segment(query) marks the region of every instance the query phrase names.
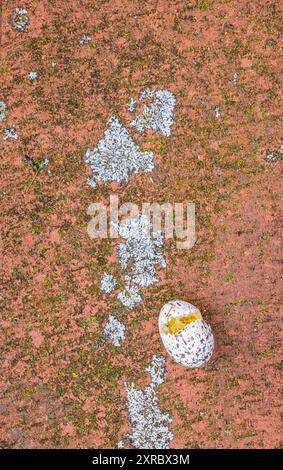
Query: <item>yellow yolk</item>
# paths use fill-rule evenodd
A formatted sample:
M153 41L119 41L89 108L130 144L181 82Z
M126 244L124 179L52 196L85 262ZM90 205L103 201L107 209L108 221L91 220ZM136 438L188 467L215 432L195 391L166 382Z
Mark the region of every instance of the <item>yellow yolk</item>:
M195 312L180 316L172 318L171 319L171 320L163 325L162 329L164 334L175 334L182 329L187 325L193 322L198 319L202 318L201 314L199 310L196 310Z

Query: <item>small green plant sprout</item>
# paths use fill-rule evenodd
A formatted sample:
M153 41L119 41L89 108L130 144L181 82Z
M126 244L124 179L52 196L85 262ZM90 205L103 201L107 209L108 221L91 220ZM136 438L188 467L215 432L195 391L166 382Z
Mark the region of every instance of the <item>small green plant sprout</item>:
M33 178L26 184L25 188L25 192L28 192L31 187L38 176L44 168L46 168L49 163L49 161L47 158L43 159L33 159L27 156L25 156L25 160L32 168L34 172Z

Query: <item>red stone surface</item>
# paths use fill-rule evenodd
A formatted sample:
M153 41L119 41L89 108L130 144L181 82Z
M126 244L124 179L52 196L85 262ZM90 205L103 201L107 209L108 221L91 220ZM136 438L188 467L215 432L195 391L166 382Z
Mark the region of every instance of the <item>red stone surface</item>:
M172 298L181 298L198 306L216 334L216 351L210 363L201 370L186 370L166 357L165 383L159 388L160 406L172 414L173 448L280 447L280 413L279 376L282 365L280 353L280 247L279 242L280 162L265 162L265 151L277 149L281 145L280 113L280 1L146 1L28 0L22 5L28 9L29 24L23 33L13 31L8 22L18 2L3 2L1 22L2 53L0 70L2 86L1 99L7 103L8 115L0 127L15 125L19 137L17 141L1 139L1 239L1 367L0 441L3 448L115 447L129 426L123 386L124 380L142 386L149 380L143 368L150 363L152 354L164 353L157 327L158 314L162 305ZM113 272L121 279L115 256L116 240L93 241L87 235L87 206L94 201L107 201L112 189L119 194L121 201L194 201L197 206L197 243L190 251L176 250L173 241L166 242L167 269L160 273L162 282L144 292L144 302L128 313L114 297L103 294L98 287L104 270ZM133 176L127 185L99 185L95 191L84 184L90 172L84 161L85 148L95 145L103 133L107 119L115 113L129 125L128 101L147 86L168 89L176 94L177 104L172 135L168 140L150 132L138 140L157 153L157 166L153 174ZM109 312L115 312L127 327L127 338L120 349L107 344L95 348ZM31 183L34 173L23 157L50 159L50 165ZM92 43L83 46L78 43L83 34L91 35ZM37 70L39 77L31 82L26 75ZM220 105L221 118L217 120L213 110ZM231 77L237 71L238 85L232 84Z

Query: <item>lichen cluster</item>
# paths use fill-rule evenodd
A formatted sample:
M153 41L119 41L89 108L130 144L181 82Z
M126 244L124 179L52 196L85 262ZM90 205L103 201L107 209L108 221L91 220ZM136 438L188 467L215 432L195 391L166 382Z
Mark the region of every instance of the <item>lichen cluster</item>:
M125 438L119 442L118 447L122 448L128 446L140 449L168 449L173 436L170 430L169 425L172 420L169 414L161 410L159 406L159 401L156 392L156 386L161 384L165 381L163 377L164 372L165 359L161 356L154 355L150 366L146 370L151 374L151 384L142 389L138 389L132 384L124 384L126 392L128 412L131 424L131 431L125 435Z
M143 112L134 119L131 123L131 125L136 127L137 131L141 133L148 129L155 131L159 130L164 136L170 136L173 123L173 114L176 103L176 98L174 94L167 90L157 90L145 89L140 95L140 101L147 100L151 101L149 104L145 104Z
M99 180L104 181L115 181L119 183L127 182L130 174L140 172L138 171L148 172L152 171L154 167L153 160L154 156L152 152L144 152L140 151L139 147L134 141L128 131L123 125L117 117L113 116L108 121L108 128L105 130L103 138L99 141L96 147L87 151L86 156L86 162L89 163L93 174L93 186L95 186L95 181Z
M121 342L125 339L125 325L112 315L109 315L108 320L104 328L104 337L112 342L113 345L118 347L121 346Z
M166 261L164 255L164 241L161 233L157 234L153 237L151 233L151 223L148 215L140 215L127 219L124 223L120 224L113 224L118 234L126 240L118 245L117 251L121 268L126 272L125 278L126 286L126 291L131 300L125 299L125 291L117 296L123 304L131 308L141 299L139 295L139 289L153 285L159 280L156 271L157 266L164 268L166 267Z

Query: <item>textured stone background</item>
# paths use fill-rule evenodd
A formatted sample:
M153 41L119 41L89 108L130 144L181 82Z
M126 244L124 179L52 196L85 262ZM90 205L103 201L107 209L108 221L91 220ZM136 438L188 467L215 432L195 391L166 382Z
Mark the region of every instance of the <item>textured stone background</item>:
M172 415L173 448L198 447L279 447L280 398L279 394L280 352L279 309L280 249L279 242L280 162L266 162L266 150L276 150L281 144L280 115L280 14L278 1L178 1L28 0L23 4L3 0L1 23L1 99L7 103L8 115L0 127L15 125L19 140L1 140L1 319L1 446L16 448L45 447L115 447L129 426L123 381L132 382L141 387L150 381L145 369L154 354L164 353L157 329L158 312L164 303L173 298L182 298L198 306L213 328L216 339L216 351L212 361L202 370L188 371L166 358L165 383L159 387L160 406ZM167 269L160 272L161 282L145 291L143 303L130 312L100 290L100 280L105 269L115 271L115 240L94 241L87 236L87 207L92 201L106 201L114 190L122 201L192 201L197 203L197 243L191 251L177 251L173 242L166 242ZM94 147L104 131L106 121L113 113L129 124L127 104L131 96L136 97L147 86L171 90L178 96L174 126L170 139L148 132L143 139L143 146L157 153L157 167L152 174L133 176L127 185L101 184L95 191L84 183L90 172L84 161L85 148ZM109 312L113 312L127 325L127 337L120 349L107 343L96 348ZM17 5L28 9L29 24L24 32L14 32L8 21ZM48 167L31 183L34 174L24 157L50 160ZM88 45L80 45L79 40L85 33L93 38ZM26 74L37 70L38 78L31 82ZM239 81L235 86L230 78L236 70ZM221 118L216 120L214 106L220 106Z

